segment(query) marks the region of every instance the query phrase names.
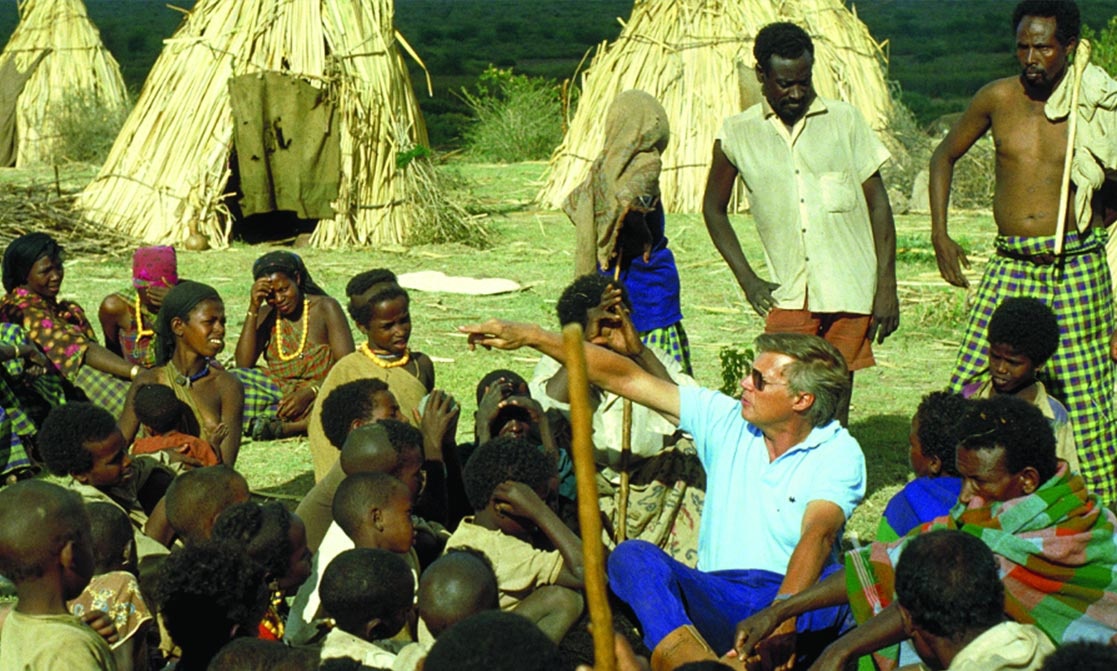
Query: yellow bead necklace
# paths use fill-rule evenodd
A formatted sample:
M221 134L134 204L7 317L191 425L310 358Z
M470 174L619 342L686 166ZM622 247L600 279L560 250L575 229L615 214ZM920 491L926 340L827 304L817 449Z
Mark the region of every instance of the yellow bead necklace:
M394 368L404 366L410 362L410 350L406 349L401 357L395 360L382 358L372 351L367 342L361 344L360 349L373 363L382 368Z
M304 297L303 308L303 313L300 320L302 324L302 330L299 347L292 353L288 354L283 351L283 347L280 322L285 321L276 309L276 319L274 329L274 337L276 345L276 353L280 360L285 362L290 361L300 356L303 352L307 342L309 327L309 316L308 299Z

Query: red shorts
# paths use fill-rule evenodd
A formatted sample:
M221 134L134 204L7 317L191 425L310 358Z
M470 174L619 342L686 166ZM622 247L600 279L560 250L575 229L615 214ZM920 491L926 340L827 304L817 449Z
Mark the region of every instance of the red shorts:
M773 308L766 317L765 332L772 333L799 333L820 336L833 345L844 357L850 372L875 365L870 341L867 336L871 320L869 315L846 313L816 313L801 309L795 310Z

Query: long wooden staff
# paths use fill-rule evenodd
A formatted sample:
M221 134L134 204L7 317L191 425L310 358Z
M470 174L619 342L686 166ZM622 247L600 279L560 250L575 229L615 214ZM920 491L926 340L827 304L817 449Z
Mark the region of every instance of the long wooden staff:
M1080 40L1075 52L1075 58L1073 64L1072 96L1069 115L1068 136L1060 194L1054 254L1058 256L1063 253L1069 195L1071 166L1073 158L1078 116L1078 105L1083 74L1091 56L1091 46L1088 40Z
M584 559L584 579L594 642L594 671L615 671L616 665L611 611L608 603L605 573L604 547L601 540L602 530L598 500L592 440L592 412L590 408L589 391L582 327L575 322L562 328L568 381L573 460L577 487L577 504Z
M632 403L630 399L624 397L622 408L622 435L620 471L620 491L617 505L618 519L615 531L615 542L619 544L627 539L627 517L630 492L630 477L632 410ZM619 283L619 276L623 251L618 250L617 262L614 271L614 282Z

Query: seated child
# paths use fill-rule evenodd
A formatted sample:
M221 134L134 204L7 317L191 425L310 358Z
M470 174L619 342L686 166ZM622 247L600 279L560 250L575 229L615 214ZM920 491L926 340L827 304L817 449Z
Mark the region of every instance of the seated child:
M398 458L398 453L392 446L383 427L362 434L362 440L347 441L349 433L384 419L397 418L384 412L394 406L398 415L398 407L382 380L365 379L346 383L335 389L323 402L322 423L331 443L339 452L339 457L330 468L325 477L314 484L296 508L296 513L303 519L307 529L308 546L316 553L332 521L332 504L337 488L346 475L363 470L362 465L373 464L370 470L379 470L375 465L383 460L394 465Z
M168 488L165 495L166 517L176 536L186 545L210 540L216 519L229 507L249 501L249 488L245 477L225 464L188 470L177 476Z
M119 639L111 644L118 671L129 671L148 668L146 634L154 619L143 598L135 572L137 562L131 524L127 515L118 507L109 503L95 502L85 506L91 520L91 533L94 562L94 576L79 597L68 602L69 611L79 618L97 610L108 614L114 625Z
M284 621L288 613L286 597L293 594L309 577L311 570L311 554L306 545L305 527L299 518L277 501L262 504L247 502L231 506L218 517L213 529L213 540L226 541L242 549L249 557L263 567L270 594L269 606L259 625L258 637L269 640L283 640Z
M89 517L77 495L59 486L37 480L26 480L0 488L0 572L16 585L19 601L5 619L0 637L0 669L18 669L22 671L47 671L52 669L115 670L116 666L109 646L101 636L66 610L66 600L78 597L89 582L94 570Z
M396 552L381 549L357 548L339 554L325 570L320 589L323 610L336 624L326 637L322 647L321 660L343 657L357 660L369 667L392 668L397 656L389 649L390 643L377 643L398 634L409 622L414 609L414 579L411 568Z
M311 575L299 590L287 622L287 642L298 646L314 639L321 619L321 596L318 592L324 566L328 566L337 555L355 547L384 549L407 556L409 564L418 573L420 559L413 553L412 546L415 533L411 515L411 509L414 492L390 472L357 472L343 480L334 497L334 522L314 557ZM411 456L412 465L406 469L418 468L419 460ZM362 432L367 428L363 426L352 433Z
M177 549L164 560L160 568L155 598L157 608L171 637L183 653L174 671L204 671L220 649L235 637L254 636L269 602L262 567L248 557L240 547L227 542L210 541Z
M480 552L467 549L455 549L448 552L429 566L420 576L417 600L420 622L430 636L430 641L421 626L419 640L404 647L399 653L393 666L394 671L412 671L419 669L434 640L455 624L481 612L499 609L499 592L491 561Z
M336 363L321 386L319 398L324 398L337 386L355 379L374 378L383 380L398 402L404 419L411 422L423 396L434 390L435 378L433 364L427 355L409 350L408 345L412 328L408 293L397 284L395 276L388 270L380 269L359 274L350 280L346 290L349 299L348 312L358 327L367 337L367 341L359 345L357 351L347 355ZM323 432L320 403L316 403L311 414L308 434L316 481L322 479L337 457L336 450L330 446Z
M924 396L911 422L909 459L916 478L890 499L878 526L877 541L888 542L895 540L922 524L947 514L956 503L961 487L961 480L955 465L955 447L962 438L959 428L972 403L959 395L938 391Z
M224 646L211 662L209 668L222 671L321 671L319 664L319 650L312 648L292 648L278 642L245 637L235 639Z
M66 403L53 409L44 421L39 436L39 447L46 466L54 475L71 478L69 486L87 502L97 501L110 502L122 508L129 516L135 529L136 548L141 564L148 557L166 555L174 533L166 519L163 495L174 477L173 473L150 456L141 456L133 460L127 453L127 444L114 418L105 410L91 403Z
M136 390L133 401L135 414L144 429L145 437L137 438L133 444L131 452L135 455L156 453L165 450L173 450L189 464L204 466L212 466L220 463L220 457L209 442L198 437L200 432L193 415L185 403L178 399L171 388L155 384L145 384Z
M419 615L434 639L444 631L460 621L480 612L499 609L499 589L495 572L490 560L478 550L463 549L452 549L426 569L420 578L418 590L418 601Z
M447 543L447 549L470 548L480 551L492 559L500 594L500 605L503 610L514 611L535 623L557 643L582 613L583 567L581 541L545 503L553 488L556 477L554 462L528 440L504 436L478 447L464 469L466 490L475 514L464 519ZM557 550L539 550L532 543L532 534L538 529Z
M626 401L613 393L598 391L592 394L595 463L598 471L599 504L605 517L610 548L620 535L621 471L629 471L624 538L646 540L665 550L671 557L692 567L697 560L698 524L705 498L706 475L690 442L679 443L676 425L647 407L631 403L629 429L630 451L626 462L622 454ZM632 321L631 306L627 292L608 277L596 273L577 277L562 293L555 307L560 324L578 323L583 327L586 340L632 359L648 373L683 386L693 386L696 382L684 372L679 362L659 348L644 345ZM546 409L569 414L566 368L545 355L537 365L530 383L532 395ZM572 498L569 481L563 495Z
M1048 394L1044 385L1036 376L1037 372L1057 350L1060 340L1059 324L1055 315L1042 301L1029 297L1007 298L998 306L990 318L988 328L989 362L989 378L972 382L963 388L962 395L973 399L985 399L997 394L1008 394L1016 396L1038 407L1050 423L1055 433L1057 457L1068 463L1070 470L1077 472L1079 468L1073 430L1066 407L1058 400Z
M528 621L513 614L498 611L481 613L468 618L446 632L436 641L424 663L423 671L518 671L530 667L534 671L565 671L571 667L562 659L557 645Z

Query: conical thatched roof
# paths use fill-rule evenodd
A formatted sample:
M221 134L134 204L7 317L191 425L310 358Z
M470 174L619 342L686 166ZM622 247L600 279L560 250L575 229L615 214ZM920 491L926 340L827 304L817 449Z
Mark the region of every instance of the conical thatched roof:
M663 158L664 166L660 181L665 207L674 212L700 212L713 142L723 120L759 102L762 97L754 75L753 38L762 26L775 21L791 21L804 27L815 42L814 87L821 96L843 99L857 106L875 129L883 130L891 110L891 99L883 76L884 52L857 17L838 0L635 0L632 14L615 43L601 45L581 80L581 97L563 143L554 153L545 185L538 196L542 203L556 207L585 176L591 163L601 151L607 109L617 94L629 89L642 89L658 98L666 110L671 127L671 138Z
M55 161L57 131L54 122L70 106L93 103L105 108L118 109L127 103L126 89L117 63L101 42L100 33L89 19L85 5L81 0L24 0L18 3L20 21L0 56L0 85L3 89L0 102L6 109L1 115L10 120L11 95L17 93L21 73L28 78L15 103L15 165L19 167Z
M232 172L230 161L235 136L230 84L235 77L260 73L282 73L323 91L322 98L336 106L336 133L340 142L340 184L332 218L320 220L311 241L316 246L405 242L413 209L414 185L409 183L420 159L405 168L406 152L426 143L426 130L398 47L402 40L393 27L393 5L388 0L200 0L177 33L168 40L98 177L81 194L78 204L87 217L150 242L172 243L186 240L194 226L213 245L225 246L232 226L225 196Z

